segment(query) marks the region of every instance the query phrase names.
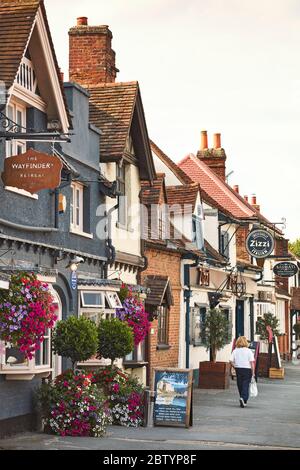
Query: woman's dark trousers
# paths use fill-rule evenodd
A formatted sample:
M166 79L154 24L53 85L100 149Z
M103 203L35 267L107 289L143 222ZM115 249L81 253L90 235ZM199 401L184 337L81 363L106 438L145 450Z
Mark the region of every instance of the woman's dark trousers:
M252 372L251 369L245 368L236 368L237 384L239 392L241 399L242 397L244 401L246 404L249 398L249 388L252 376Z

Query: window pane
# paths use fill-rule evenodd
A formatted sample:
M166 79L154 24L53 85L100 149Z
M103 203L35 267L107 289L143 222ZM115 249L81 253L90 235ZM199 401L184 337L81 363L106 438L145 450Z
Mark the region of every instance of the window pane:
M104 306L104 298L103 293L96 293L98 292L93 293L83 292L82 295L82 306L93 306L97 307L100 306Z

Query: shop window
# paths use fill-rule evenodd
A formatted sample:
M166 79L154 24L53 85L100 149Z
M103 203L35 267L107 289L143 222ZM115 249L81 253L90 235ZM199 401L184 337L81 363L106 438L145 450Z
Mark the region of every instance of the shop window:
M145 342L143 342L138 345L139 346L135 346L134 351L125 357L124 361L124 365L128 367L132 366L132 364L146 362L146 353Z
M219 308L221 309L229 323L228 328L227 342L230 343L232 339L232 326L233 328L232 321L232 310L227 307L224 307L220 306Z
M209 307L205 306L196 306L191 308L190 315L190 344L194 345L195 346L200 346L203 344L201 335L203 330L203 325L205 321L207 309Z

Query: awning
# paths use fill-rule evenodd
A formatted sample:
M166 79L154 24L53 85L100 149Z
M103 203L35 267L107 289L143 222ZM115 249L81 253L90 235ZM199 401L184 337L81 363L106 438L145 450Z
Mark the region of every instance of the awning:
M147 305L160 306L165 303L170 306L170 305L174 305L174 301L171 288L170 281L169 277L163 276L147 276L144 280L144 284L151 292L147 295L146 304Z

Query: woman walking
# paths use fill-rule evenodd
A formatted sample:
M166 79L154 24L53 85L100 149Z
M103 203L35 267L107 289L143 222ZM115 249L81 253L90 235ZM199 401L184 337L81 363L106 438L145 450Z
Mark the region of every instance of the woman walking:
M243 408L247 405L247 402L249 398L249 388L251 380L255 375L255 360L253 352L248 348L249 345L246 337L242 336L237 339L236 343L236 347L232 353L231 360L230 359L231 365L236 369L237 384L240 396L240 407Z

